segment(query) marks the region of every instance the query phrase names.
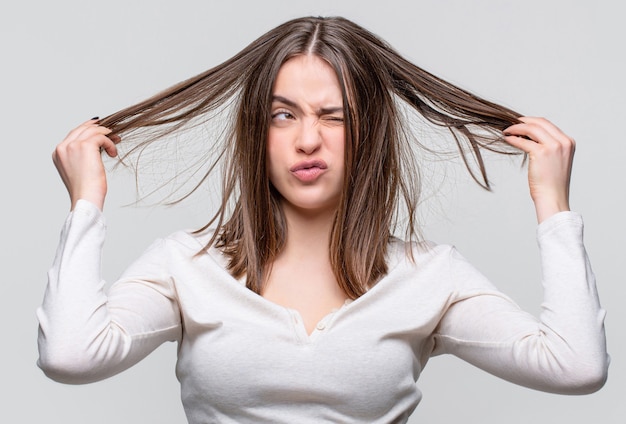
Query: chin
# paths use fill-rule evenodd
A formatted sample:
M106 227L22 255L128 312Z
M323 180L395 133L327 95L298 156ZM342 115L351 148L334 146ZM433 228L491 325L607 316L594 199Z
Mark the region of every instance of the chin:
M320 199L316 200L308 198L310 199L301 199L290 201L287 199L283 199L283 207L284 207L305 213L321 213L327 213L331 211L334 212L338 207L339 202L333 199Z

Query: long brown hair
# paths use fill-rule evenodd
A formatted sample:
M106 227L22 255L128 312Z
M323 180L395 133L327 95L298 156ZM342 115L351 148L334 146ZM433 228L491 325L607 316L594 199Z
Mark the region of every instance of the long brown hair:
M349 297L358 298L388 272L385 257L389 241L401 207L406 215L406 227L409 239L417 233L415 215L420 191L419 172L411 158L414 139L404 111L409 110L417 113L425 123L449 130L473 179L488 190L489 184L480 149L504 153L512 153L502 138L502 130L518 121L520 114L476 96L435 76L406 60L385 42L359 25L340 17L306 17L289 21L267 32L230 59L147 100L106 117L100 122L121 136L143 134L144 138L129 151L140 151L154 141L215 115L226 105L233 104L235 111L230 129L217 160L225 163L221 205L203 230L215 225L216 230L209 244L220 248L229 258L228 270L237 278L245 275L248 288L260 294L267 271L285 243L287 226L279 204L279 195L269 181L266 165L266 138L268 131L273 85L279 69L284 62L297 55L313 54L327 61L337 73L343 93L346 153L346 172L342 198L336 214L330 239L330 260L338 283ZM210 166L200 185L205 181L214 166Z

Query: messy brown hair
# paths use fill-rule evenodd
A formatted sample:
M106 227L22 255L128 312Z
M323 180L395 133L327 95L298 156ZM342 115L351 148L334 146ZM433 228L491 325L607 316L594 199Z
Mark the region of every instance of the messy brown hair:
M447 130L456 144L473 179L486 189L490 187L480 150L511 153L502 136L502 130L518 121L520 114L476 96L435 76L405 59L384 41L359 25L340 17L306 17L289 21L267 32L230 59L147 100L106 117L100 122L121 136L142 134L146 135L131 151L140 151L148 145L215 113L227 104L233 105L235 111L230 129L216 161L223 161L224 174L221 205L202 231L212 226L216 228L209 245L215 245L229 258L228 270L236 279L245 276L248 288L260 294L271 264L283 247L287 236L285 219L279 203L279 195L270 183L266 163L266 145L274 82L281 65L294 56L310 54L318 56L331 65L338 77L343 95L345 138L345 183L330 235L330 259L338 284L350 298L358 298L388 272L385 257L400 207L405 211L406 226L409 238L416 234L416 211L420 190L419 172L411 159L411 130L405 111L415 112L426 124ZM206 181L214 166L210 166L201 183Z

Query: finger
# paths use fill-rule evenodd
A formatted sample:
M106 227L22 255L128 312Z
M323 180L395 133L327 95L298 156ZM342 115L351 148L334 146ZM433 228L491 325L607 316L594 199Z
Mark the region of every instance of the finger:
M99 155L101 149L105 149L109 155L115 156L118 153L115 144L107 135L111 130L101 127L89 127L82 132L76 139L63 142L56 147L53 153L53 160L55 164L60 164L67 160L71 161L78 160L85 155Z
M114 141L111 137L107 137L105 136L103 141L99 148L101 153L103 150L109 157L113 157L117 156L118 152L116 144L120 141ZM113 136L119 140L122 140L117 136Z
M511 145L527 153L531 153L537 149L542 145L558 144L548 132L539 126L523 123L525 124L516 124L504 130L505 141Z
M505 137L505 141L517 148L529 154L537 154L547 148L546 152L558 152L572 156L574 149L574 145L573 141L563 134L556 137L545 126L529 123L527 124L518 124L513 127L506 129Z
M86 127L97 125L97 122L99 122L99 117L95 117L82 123L68 133L64 139L64 141L69 141L75 139Z
M575 151L576 145L575 140L566 134L559 128L551 122L543 118L531 118L529 117L524 119L540 127L552 136L554 141L559 143L561 148L573 155Z
M71 138L63 141L56 149L71 149L78 148L82 149L86 146L93 145L92 149L98 149L111 139L107 137L111 132L111 130L105 127L95 125L92 125L81 128L83 129L76 133Z
M507 143L516 148L526 153L531 153L538 148L539 144L533 140L519 135L505 135L504 139Z
M113 143L117 144L121 142L121 137L116 134L112 133L110 133L106 136L113 141Z
M112 129L98 125L91 125L83 128L81 132L76 135L75 139L77 141L89 139L91 137L101 135L108 135L112 133Z
M521 117L520 120L524 123L514 125L504 130L505 133L507 133L519 135L518 132L533 139L535 141L543 143L557 142L566 145L570 145L574 144L574 140L568 136L555 125L545 118L531 117ZM547 134L551 137L549 138L544 136Z
M563 137L569 138L563 133L563 131L550 121L544 118L540 117L521 117L520 120L525 123L536 125L541 127L553 136L554 138L559 139Z
M550 133L541 125L535 122L525 122L521 123L515 124L507 128L503 131L505 135L525 136L532 139L535 141L539 141L540 138L545 136ZM535 137L533 139L533 134Z

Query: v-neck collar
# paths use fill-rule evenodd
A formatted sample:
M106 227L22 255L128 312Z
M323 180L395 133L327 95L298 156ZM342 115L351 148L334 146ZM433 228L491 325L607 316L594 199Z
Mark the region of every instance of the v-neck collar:
M239 287L235 290L241 290L243 296L274 311L278 310L287 315L289 321L297 340L301 343L312 343L318 340L322 334L327 333L331 328L333 323L339 314L345 313L353 307L365 301L376 294L381 287L387 284L388 276L398 265L404 259L404 251L399 251L405 247L394 238L395 242L390 243L387 255L388 273L366 292L357 299L347 299L342 306L329 312L317 323L315 329L308 335L302 316L299 311L276 303L254 292L246 287L246 276L239 279L234 278L227 270L228 261L218 248L210 247L207 251L212 260L216 261L219 265L224 274L224 279L219 280Z

